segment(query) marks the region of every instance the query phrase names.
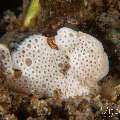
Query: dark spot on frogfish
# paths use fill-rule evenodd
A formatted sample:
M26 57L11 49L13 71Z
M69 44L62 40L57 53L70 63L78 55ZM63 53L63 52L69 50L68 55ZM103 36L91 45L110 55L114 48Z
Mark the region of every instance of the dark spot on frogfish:
M14 75L16 79L21 77L22 75L22 71L20 70L14 69Z
M61 68L60 71L63 75L66 75L71 66L70 65L69 63L63 63L65 64L60 63L57 65Z
M26 58L25 62L27 66L30 66L32 64L32 60L30 58Z

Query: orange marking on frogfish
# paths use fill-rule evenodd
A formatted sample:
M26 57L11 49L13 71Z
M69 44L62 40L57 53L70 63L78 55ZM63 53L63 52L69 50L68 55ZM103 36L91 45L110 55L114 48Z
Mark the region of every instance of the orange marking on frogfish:
M47 40L48 45L53 49L57 49L58 51L58 47L55 42L55 37L48 37Z

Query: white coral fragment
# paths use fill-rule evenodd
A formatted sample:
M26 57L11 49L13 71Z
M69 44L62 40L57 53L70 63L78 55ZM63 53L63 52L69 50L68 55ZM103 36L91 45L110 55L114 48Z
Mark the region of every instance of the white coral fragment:
M65 98L90 94L93 89L97 89L97 82L101 79L108 73L109 69L108 57L107 56L101 43L95 38L85 33L75 31L69 28L64 27L59 30L58 31L56 36L55 37L55 41L58 47L58 50L54 49L53 49L48 45L47 41L47 37L40 35L34 35L30 36L23 41L19 46L16 51L11 52L9 57L12 61L10 63L8 59L5 59L5 62L10 65L7 66L12 70L12 69L16 69L22 71L22 75L13 82L13 80L8 80L8 83L13 89L27 93L30 93L37 94L41 97L44 95L51 96L53 95L53 91L57 89L61 90L63 94L63 98ZM0 51L3 49L0 45ZM6 51L8 52L7 48ZM1 59L0 62L2 62Z

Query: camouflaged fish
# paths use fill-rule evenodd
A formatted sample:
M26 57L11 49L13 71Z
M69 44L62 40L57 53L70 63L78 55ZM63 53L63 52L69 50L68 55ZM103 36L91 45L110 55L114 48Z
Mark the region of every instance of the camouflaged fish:
M53 95L54 90L59 89L61 90L63 98L67 98L76 96L80 96L89 95L94 89L96 90L98 89L97 82L103 78L107 74L109 70L109 66L108 57L103 48L102 43L95 38L88 34L84 33L80 31L75 31L67 27L63 27L57 31L57 35L51 38L46 37L41 34L37 34L31 35L24 39L20 45L19 44L16 50L11 51L4 45L0 44L0 63L3 68L4 73L7 77L6 78L6 85L7 85L14 90L19 92L23 92L29 94L33 94L38 95L41 97L45 95L49 96ZM16 71L21 71L19 72Z

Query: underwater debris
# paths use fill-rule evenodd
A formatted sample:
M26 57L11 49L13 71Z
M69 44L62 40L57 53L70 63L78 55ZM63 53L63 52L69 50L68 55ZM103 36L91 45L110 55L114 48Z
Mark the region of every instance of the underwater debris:
M16 116L13 114L7 114L5 115L0 117L1 120L18 120Z
M105 98L109 100L115 101L117 97L115 88L111 79L107 79L106 82L105 82L102 84L100 93L103 99L104 98Z
M48 101L43 100L33 99L32 98L30 103L32 104L30 105L34 111L36 111L37 116L49 116L51 113L51 109L47 102Z
M31 24L32 26L34 22L35 24L35 20L39 15L40 17L39 13L41 12L41 7L40 0L31 0L30 5L29 4L28 8L24 21L23 27L27 28L31 26Z
M55 40L54 44L56 44L59 50L53 49L49 46L47 41L47 37L40 35L34 35L30 36L22 41L21 43L16 49L9 52L8 48L1 44L0 51L4 51L1 55L5 55L5 59L0 61L5 67L5 74L8 76L6 82L11 88L17 90L17 91L29 94L38 94L40 97L45 96L49 96L53 95L53 91L57 89L60 89L63 95L61 96L64 98L73 97L78 95L79 96L83 95L83 96L93 92L93 93L98 89L97 82L101 79L107 74L109 70L108 59L106 54L104 51L102 44L95 38L85 33L79 31L79 32L73 30L69 28L64 27L59 30L58 31L56 37L55 35ZM16 70L20 72L19 76L15 77ZM59 66L61 63L62 67Z
M3 116L8 113L8 111L11 107L11 101L9 93L4 87L1 87L0 90L0 115Z

